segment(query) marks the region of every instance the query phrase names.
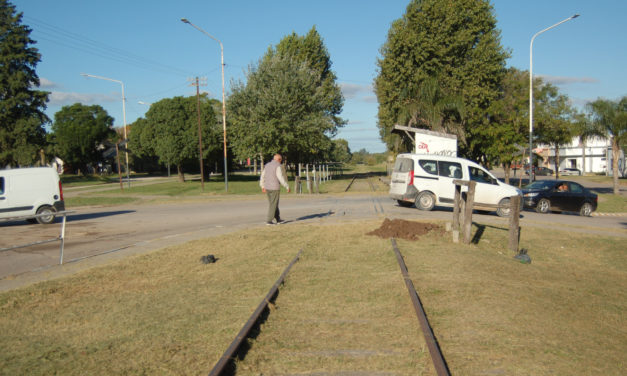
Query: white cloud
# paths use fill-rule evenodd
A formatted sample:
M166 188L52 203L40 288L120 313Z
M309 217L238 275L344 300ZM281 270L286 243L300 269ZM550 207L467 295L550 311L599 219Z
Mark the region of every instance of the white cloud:
M340 83L340 87L343 94L346 99L354 99L360 97L369 96L373 94L373 90L372 85L367 85L347 83Z
M588 77L573 77L557 76L541 75L537 75L545 81L554 85L566 85L582 83L583 84L595 84L599 82L599 80L594 78Z
M104 102L111 102L120 101L122 98L117 95L96 94L82 93L78 93L64 92L52 91L49 97L49 105L70 105L75 103L90 104L96 104Z
M58 86L57 84L45 78L40 78L40 88L43 89L48 89L57 88Z

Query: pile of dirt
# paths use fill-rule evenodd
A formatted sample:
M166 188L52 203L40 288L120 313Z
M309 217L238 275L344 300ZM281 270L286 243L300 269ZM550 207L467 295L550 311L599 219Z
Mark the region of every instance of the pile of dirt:
M424 235L432 231L436 231L438 233L444 233L445 231L442 226L430 223L416 222L397 219L390 220L386 218L378 229L366 234L369 235L375 235L384 238L396 238L408 240L418 240L420 236Z

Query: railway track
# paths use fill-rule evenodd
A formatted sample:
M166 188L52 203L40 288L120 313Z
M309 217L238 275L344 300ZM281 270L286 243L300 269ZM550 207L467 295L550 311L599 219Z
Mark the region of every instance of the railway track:
M351 180L347 186L344 192L348 192L353 186L353 185L357 179L363 180L367 183L370 190L373 193L377 191L375 185L372 180L374 178L369 174L356 174ZM385 214L384 209L379 197L373 196L371 199L375 213L381 214Z
M279 289L284 282L291 269L299 260L303 251L302 248L292 260L243 326L230 345L217 362L209 374L210 376L227 375L235 375L237 371L235 364L236 359L244 359L246 355L244 351L240 351L253 330L259 331L259 324L263 315L266 320L270 314L269 306L278 294ZM396 258L411 301L423 334L435 370L438 376L446 376L450 375L448 367L433 331L429 323L425 312L419 297L410 278L402 255L394 238L391 243Z

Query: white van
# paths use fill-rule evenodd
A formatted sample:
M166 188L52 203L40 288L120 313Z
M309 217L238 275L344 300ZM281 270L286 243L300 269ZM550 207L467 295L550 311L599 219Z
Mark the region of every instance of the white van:
M517 195L521 196L522 192L517 188L506 184L500 181L477 163L462 158L433 155L411 154L398 154L391 178L389 196L403 206L408 207L413 205L422 210L432 210L436 205L453 206L454 202L455 186L452 180L476 181L474 204L475 209L494 210L494 205L509 205L509 197ZM498 216L508 216L510 211L509 207L496 209ZM467 187L462 186L462 190L467 192Z
M0 218L35 215L40 214L49 214L29 219L30 222L38 222L46 225L54 221L56 212L65 209L63 198L62 187L57 171L49 167L40 167L36 168L24 168L0 170Z

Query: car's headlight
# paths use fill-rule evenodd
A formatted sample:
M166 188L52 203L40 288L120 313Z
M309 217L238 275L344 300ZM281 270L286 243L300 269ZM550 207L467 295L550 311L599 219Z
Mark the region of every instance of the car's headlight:
M528 192L530 193L526 193L525 192L524 197L535 197L540 193L536 192Z

